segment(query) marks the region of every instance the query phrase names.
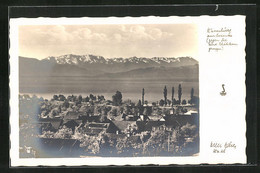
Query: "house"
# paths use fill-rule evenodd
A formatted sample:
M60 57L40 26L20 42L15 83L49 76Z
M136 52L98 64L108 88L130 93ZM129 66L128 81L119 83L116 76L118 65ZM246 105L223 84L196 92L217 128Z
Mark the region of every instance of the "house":
M138 118L138 116L132 115L128 115L123 113L122 116L123 120L128 121L136 121Z
M138 117L137 121L146 121L150 120L149 116L145 115L139 115L139 119Z
M107 130L108 133L124 134L126 133L128 128L130 127L134 128L138 128L137 127L136 121L111 121L111 122Z
M82 133L85 133L89 135L98 135L100 133L104 131L108 131L107 130L109 126L109 123L103 123L89 122L91 123L87 123L80 129L84 132Z
M183 114L186 115L190 115L195 116L199 113L198 112L194 110L190 110L185 113Z
M63 120L63 123L62 124L66 126L68 128L72 129L72 131L74 131L76 127L80 125L82 122L81 120L75 120L71 119L73 120L67 119Z
M165 125L165 122L163 121L137 121L136 123L138 128L138 132L149 131L155 130L159 128L160 126Z
M165 122L166 126L170 126L174 127L186 125L188 123L192 125L197 125L197 126L199 125L199 121L198 114L194 115L178 115L165 117Z
M62 123L62 120L58 120L60 121L54 121L50 122L52 126L52 128L54 128L56 132L58 130Z
M64 120L75 120L79 119L80 114L78 112L74 112L71 111L67 112L68 113L64 116Z
M92 115L87 117L87 122L99 122L100 120L100 115L96 114Z
M49 131L56 132L58 130L62 123L62 119L58 119L46 118L42 118L40 119L36 122L34 123L38 124L40 134L42 134L43 131Z
M173 108L171 109L170 110L170 115L174 115L175 113L175 109Z
M150 117L149 115L149 120L152 121L158 121L164 117L161 115L151 115Z

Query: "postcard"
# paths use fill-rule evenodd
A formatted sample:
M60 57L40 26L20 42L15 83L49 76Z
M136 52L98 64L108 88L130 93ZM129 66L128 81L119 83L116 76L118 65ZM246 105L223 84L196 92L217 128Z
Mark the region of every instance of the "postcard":
M93 166L116 165L145 165L149 164L162 165L177 164L181 165L190 164L221 164L246 163L246 94L245 75L246 71L245 50L246 43L245 28L245 16L208 16L186 17L171 16L167 17L150 16L146 17L116 17L50 18L10 18L10 27L10 154L11 166Z

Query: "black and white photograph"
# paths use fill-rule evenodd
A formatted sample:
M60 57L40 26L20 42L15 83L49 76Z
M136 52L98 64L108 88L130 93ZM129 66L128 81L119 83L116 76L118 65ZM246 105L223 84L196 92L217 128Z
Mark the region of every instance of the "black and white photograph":
M199 62L197 58L198 45L197 40L197 24L108 24L104 25L33 25L19 26L19 158L95 157L133 157L156 156L193 156L199 154Z

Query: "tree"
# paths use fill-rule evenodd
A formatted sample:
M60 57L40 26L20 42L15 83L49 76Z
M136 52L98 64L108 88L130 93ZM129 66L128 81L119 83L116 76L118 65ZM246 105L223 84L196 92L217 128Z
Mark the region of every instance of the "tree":
M77 97L73 95L71 97L71 101L74 102L76 101Z
M170 105L171 105L171 100L167 99L167 104Z
M27 94L24 94L23 96L25 100L29 100L30 98L31 97ZM57 95L56 94L56 96L57 96Z
M142 92L142 105L144 105L144 97L145 91L143 87Z
M53 95L53 100L58 100L58 96L57 95Z
M172 102L173 105L176 105L178 101L176 101L175 97Z
M120 106L122 103L122 95L120 91L116 91L116 94L112 96L113 104L115 106Z
M137 106L138 108L142 106L141 101L140 99L137 104Z
M101 114L100 117L100 122L106 122L107 120L107 115L105 114Z
M69 103L66 99L63 104L63 107L68 108L69 107Z
M59 95L58 99L61 101L65 101L66 99L67 98L63 95Z
M183 106L184 105L188 104L187 103L185 99L183 100L182 101Z
M136 107L138 108L138 111L141 115L143 108L143 107L141 103L141 100L139 100Z
M89 97L87 96L84 100L83 98L84 102L89 102Z
M162 106L165 104L163 99L162 98L159 102L159 105Z
M71 138L73 133L72 129L68 128L65 126L62 127L62 128L57 131L54 135L54 138L66 139L70 139Z
M35 95L34 96L33 94L32 99L35 103L38 99L39 98Z
M68 101L72 101L72 96L69 95L68 97L67 95L67 99Z
M146 142L143 145L144 149L142 150L144 151L148 154L150 155L157 156L161 154L163 152L167 151L168 134L166 133L165 132L165 127L164 125L159 128L156 128L151 131L150 138L148 138Z
M80 147L83 147L85 151L94 154L96 154L100 152L102 139L104 135L104 133L100 132L97 136L93 135L95 136L85 134L84 132L85 131L80 128L78 128L75 133L74 138L80 141Z
M193 98L193 104L195 104L195 105L199 110L199 97L195 96Z
M114 116L118 116L119 112L117 108L115 107L111 109L109 113L109 115Z
M178 93L179 105L181 102L182 92L182 88L180 83L178 89Z
M167 104L167 90L166 85L163 92L164 96L164 101L166 107Z
M172 87L172 107L174 103L174 87Z
M191 91L191 97L190 104L194 103L193 102L194 92L194 88L192 88Z
M148 116L148 112L146 107L145 107L143 112L143 116L144 115Z
M100 102L106 99L103 97L105 96L101 95L99 96L98 94L98 101Z
M163 114L168 115L170 114L170 110L165 108L163 108L162 111Z
M78 97L78 100L81 104L82 100L82 96L80 94Z
M143 115L148 116L150 116L152 113L152 109L148 107L145 107L143 113Z
M44 101L43 97L40 97L39 100L41 102L43 102Z
M89 97L93 102L94 98L94 95L92 94L91 93Z
M123 113L127 115L130 114L130 110L128 106L124 106L123 109Z
M127 134L134 135L136 134L138 129L137 125L133 124L134 125L128 124L126 129L123 131Z

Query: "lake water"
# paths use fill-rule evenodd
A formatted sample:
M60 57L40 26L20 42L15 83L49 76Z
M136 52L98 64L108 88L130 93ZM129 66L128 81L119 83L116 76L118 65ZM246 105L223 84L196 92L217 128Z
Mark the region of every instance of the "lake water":
M121 92L124 100L130 99L135 102L142 98L142 88L145 88L145 101L146 99L149 103L163 99L163 91L165 84L168 90L168 99L171 99L171 88L174 87L175 89L175 94L174 96L177 100L178 92L178 85L181 84L182 86L182 99L190 100L190 94L191 88L194 88L194 95L199 97L199 82L192 80L184 80L178 79L174 80L160 79L156 80L152 79L98 79L80 76L80 77L63 76L61 77L20 77L19 83L19 87L20 93L41 96L46 99L50 99L55 94L63 94L66 96L73 94L74 95L78 95L80 94L84 97L90 94L99 95L104 95L106 99L110 100L117 90Z

